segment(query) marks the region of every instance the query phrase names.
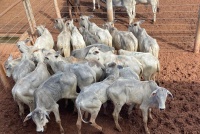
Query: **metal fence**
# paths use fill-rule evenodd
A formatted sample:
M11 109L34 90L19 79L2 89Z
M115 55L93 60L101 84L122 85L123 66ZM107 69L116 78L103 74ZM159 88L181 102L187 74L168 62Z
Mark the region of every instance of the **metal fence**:
M149 34L155 38L156 38L161 48L161 52L179 51L177 52L193 51L194 43L197 21L199 6L198 4L185 4L175 5L164 4L160 3L160 11L157 15L157 21L155 24L151 24L151 20L153 16L150 6L138 5L136 7L136 19L135 21L143 19L147 21L141 26L146 29ZM26 15L22 2L21 0L13 6L10 10L7 10L10 5L6 5L0 2L0 12L5 14L0 14L0 58L0 63L3 63L10 53L14 53L18 51L14 44L18 41L19 37L25 32L30 30L29 24ZM42 24L46 26L52 34L55 42L58 34L58 31L54 29L53 25L56 15L53 0L49 1L50 0L30 0L31 4L36 23L38 25ZM86 0L81 0L82 12L83 15L92 15L96 16L91 20L101 27L104 22L107 21L107 16L106 7L105 3L101 3L101 9L96 9L96 11L92 12L93 6L92 1ZM118 21L115 25L119 30L127 30L128 22L128 18L127 14L125 10L120 8L116 10L115 16ZM61 17L68 16L68 8L66 5L66 0L58 1L58 5L61 12ZM78 21L74 25L79 26Z

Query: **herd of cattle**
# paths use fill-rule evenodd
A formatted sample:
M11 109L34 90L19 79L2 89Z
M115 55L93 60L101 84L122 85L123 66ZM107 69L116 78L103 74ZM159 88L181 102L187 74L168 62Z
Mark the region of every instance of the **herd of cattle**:
M112 0L113 9L114 15L115 17L115 11L117 7L120 7L125 8L129 18L129 24L131 24L135 18L136 14L136 5L138 4L151 5L153 13L153 22L156 22L156 12L159 12L159 0ZM74 9L74 13L77 19L77 14L79 13L80 15L82 11L81 10L80 0L67 0L67 4L69 13L70 19L72 19L72 9ZM96 8L95 6L95 2L96 0L93 0L93 10L94 12ZM98 0L97 1L98 7L100 10L100 0ZM101 0L102 1L105 3L106 3L106 0Z
M145 132L149 134L147 123L148 118L152 119L151 111L151 107L156 107L161 110L165 110L165 104L167 95L173 96L168 90L157 85L155 81L156 75L160 70L160 66L158 58L159 52L159 47L155 39L148 35L145 29L139 26L144 22L143 20L134 23L129 26L127 31L121 31L114 27L114 22L105 23L102 28L93 23L89 19L93 16L80 16L80 29L73 25L73 20L67 20L64 18L55 19L54 27L60 31L57 40L57 44L55 45L51 33L42 25L36 28L38 36L33 46L27 45L29 39L18 41L16 45L21 53L21 58L15 59L10 55L4 65L6 71L6 75L13 78L15 82L12 92L13 97L19 107L19 114L23 119L24 115L24 104L28 105L30 112L24 119L24 125L31 117L36 125L36 132L43 132L48 120L50 112L54 113L57 124L58 123L61 133L65 133L61 123L57 101L63 98L67 99L72 99L76 107L74 110L78 113L77 125L78 133L81 134L81 122L88 123L102 132L102 127L96 124L95 120L103 103L105 115L106 113L106 101L111 100L114 106L113 116L116 127L118 131L122 131L118 122L120 110L125 103L130 106L127 114L131 114L133 106L138 105L142 112ZM91 114L88 120L88 114ZM57 51L54 50L55 46Z

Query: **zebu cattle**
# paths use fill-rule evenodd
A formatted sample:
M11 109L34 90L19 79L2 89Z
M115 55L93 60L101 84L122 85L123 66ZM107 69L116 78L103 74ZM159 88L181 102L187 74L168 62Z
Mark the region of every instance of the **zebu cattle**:
M91 20L88 20L94 16L90 15L92 16L84 16L86 15L80 17L80 26L85 28L92 34L99 37L101 41L102 44L105 44L111 47L112 47L112 37L109 32L110 31L101 28L94 23L89 21Z
M140 27L140 23L141 25L144 21L145 20L142 20L138 21L133 24L129 25L129 26L128 30L132 32L136 37L138 40L139 51L142 52L148 52L155 56L157 59L159 55L159 46L156 40L157 39L155 39L148 35L148 34L145 29Z
M111 52L105 52L105 53L101 51L100 50L99 48L95 47L94 47L90 49L86 57L86 59L90 60L94 59L92 60L98 60L101 64L106 65L107 63L114 62L118 65L120 65L124 67L130 67L132 70L133 71L140 76L141 76L142 72L143 72L143 68L141 63L135 58L130 56L120 55L116 55Z
M114 105L113 117L115 122L116 127L118 131L122 131L122 130L118 122L119 114L123 105L126 104L130 105L135 104L141 105L140 106L140 108L142 112L143 119L145 131L147 134L151 134L150 133L147 126L148 117L152 119L151 112L151 107L155 107L161 109L159 110L164 110L165 108L165 104L167 97L168 94L172 96L172 94L166 89L162 87L157 86L157 84L153 81L140 81L132 79L117 79L107 90L108 97L112 100L112 101Z

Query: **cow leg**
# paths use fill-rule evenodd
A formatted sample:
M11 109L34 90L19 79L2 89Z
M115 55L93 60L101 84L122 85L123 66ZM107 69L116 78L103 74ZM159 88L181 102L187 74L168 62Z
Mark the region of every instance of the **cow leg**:
M156 5L152 5L153 17L153 22L156 22L156 18L157 6Z
M100 109L93 111L91 114L90 122L92 126L96 128L97 129L102 132L102 127L98 125L97 125L95 121L97 116Z
M133 20L135 17L135 11L134 13L133 8L127 7L126 6L126 11L129 17L129 26L133 21Z
M22 116L24 116L24 104L22 102L18 101L17 102L17 103L19 107L19 114L22 119Z
M54 113L57 124L59 125L60 131L61 134L64 134L64 130L61 124L61 121L58 108L59 107L58 104L56 104L53 109L53 113Z
M22 102L18 101L17 102L17 103L19 107L19 115L22 120L23 121L25 117L24 116L24 104ZM27 122L23 122L23 126L27 126Z
M119 116L119 114L123 105L119 103L115 103L115 107L112 115L113 115L113 116L117 130L121 132L122 130L118 122Z
M104 115L108 115L106 108L107 108L107 103L106 101L103 105L104 111Z
M73 7L69 6L69 14L71 20L72 18L72 8Z
M100 9L100 7L99 0L97 0L98 5L98 9Z
M85 110L84 115L84 119L88 120L89 118L89 112L86 112Z
M82 14L81 10L82 12L81 8L81 5L79 4L78 3L79 15L83 15Z
M77 113L77 109L75 105L75 99L72 99L72 100L74 104L74 108L73 112L74 114Z
M135 105L136 104L132 104L129 106L128 113L129 118L130 116Z
M95 11L95 0L93 0L93 11Z
M143 121L146 134L150 134L150 133L147 126L148 118L148 108L142 107L140 105L141 112L142 110Z
M149 116L149 119L153 120L151 119L153 119L152 116L151 112L152 110L150 107L148 110L149 114L148 112Z
M82 122L80 113L78 111L78 118L76 124L78 130L78 134L81 134L81 128ZM81 112L82 112L82 111L81 110Z
M31 103L29 105L30 112L32 112L34 109L34 105L35 104Z

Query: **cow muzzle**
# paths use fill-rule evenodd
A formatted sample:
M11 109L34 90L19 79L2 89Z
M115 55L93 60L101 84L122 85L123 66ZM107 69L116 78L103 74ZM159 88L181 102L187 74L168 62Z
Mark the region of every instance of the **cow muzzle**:
M160 108L160 111L164 111L166 109L164 108Z

